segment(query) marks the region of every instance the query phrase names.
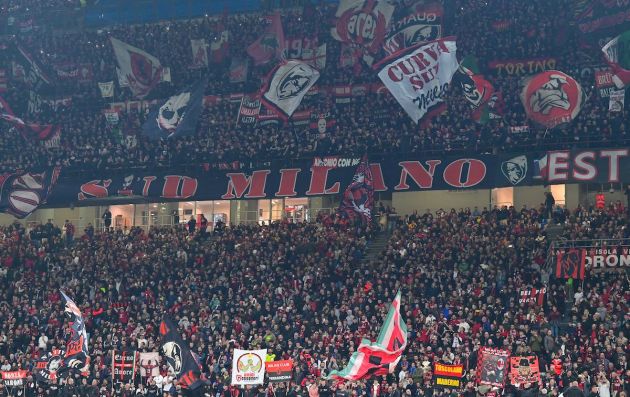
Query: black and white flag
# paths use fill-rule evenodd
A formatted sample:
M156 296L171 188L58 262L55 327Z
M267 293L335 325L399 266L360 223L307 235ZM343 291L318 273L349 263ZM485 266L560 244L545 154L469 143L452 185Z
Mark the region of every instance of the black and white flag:
M320 72L304 61L294 60L288 60L276 66L270 75L267 82L263 88L263 100L270 106L277 110L287 118L291 116L298 107L307 92L316 83L320 76Z

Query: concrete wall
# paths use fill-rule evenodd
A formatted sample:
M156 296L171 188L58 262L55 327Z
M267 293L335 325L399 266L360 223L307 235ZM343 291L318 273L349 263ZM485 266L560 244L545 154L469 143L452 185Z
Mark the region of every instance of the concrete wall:
M545 199L544 192L548 190L542 186L530 186L526 187L514 187L514 205L516 209L521 209L525 205L529 208L534 207L538 207L542 202L543 204Z

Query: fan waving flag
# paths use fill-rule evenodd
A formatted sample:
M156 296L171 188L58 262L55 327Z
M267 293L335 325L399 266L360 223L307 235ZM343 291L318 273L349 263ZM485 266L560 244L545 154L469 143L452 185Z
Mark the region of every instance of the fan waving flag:
M380 48L385 38L390 20L394 11L395 7L384 0L341 0L335 15L336 19L335 25L331 30L332 37L337 40L347 44L360 46L372 53L376 53Z
M483 118L484 109L488 103L492 100L494 92L494 88L490 82L485 79L483 75L479 74L476 60L472 57L466 57L461 63L457 73L454 75L454 80L459 84L466 99L469 103L472 110L472 118L477 122L485 122L488 118Z
M203 94L206 86L206 79L191 86L177 94L172 96L149 113L147 120L143 126L144 135L152 139L171 138L177 136L182 136L194 133L197 123L202 111Z
M400 313L401 303L401 293L399 291L391 305L385 321L380 331L376 342L372 342L366 339L363 339L356 352L354 352L345 368L340 371L331 371L327 378L339 381L350 380L352 381L364 379L393 372L401 357L407 345L407 327Z
M162 81L164 70L159 60L152 55L140 49L130 45L112 37L111 42L121 75L135 96L139 98L145 98L156 85Z
M254 59L255 65L258 65L266 63L270 61L275 57L277 59L285 59L285 39L283 31L282 23L280 14L278 12L273 15L265 18L265 22L268 24L263 34L253 43L247 48L247 53Z
M425 116L431 117L442 111L446 93L453 77L458 68L458 62L456 56L456 43L453 38L445 38L397 52L373 67L379 71L378 76L407 113L416 123Z
M163 339L162 352L169 366L175 375L182 387L194 390L202 386L203 382L200 378L201 373L198 365L190 350L177 332L176 326L168 316L164 316L159 329L160 334Z
M361 217L363 221L369 222L372 218L372 213L374 201L373 197L374 193L372 174L367 157L365 155L357 167L352 181L344 191L342 199L338 212L341 217L345 217L353 219L357 216Z
M290 60L281 63L273 69L267 82L263 88L263 101L271 107L285 115L286 118L290 117L298 107L305 95L320 77L319 71L303 61L295 60Z
M71 330L67 337L65 351L63 357L62 366L58 372L63 372L69 369L75 369L83 372L87 371L89 364L89 360L88 343L84 320L80 310L73 300L62 291L60 291L65 301L65 312L69 318L69 323Z
M616 37L606 44L602 49L605 57L613 72L613 82L618 89L623 89L629 85L630 85L630 31L626 31L626 32Z
M554 70L549 70L536 75L526 80L521 95L521 99L527 115L532 120L548 128L553 128L559 125L569 123L577 117L584 101L584 93L579 83L570 76L560 71Z

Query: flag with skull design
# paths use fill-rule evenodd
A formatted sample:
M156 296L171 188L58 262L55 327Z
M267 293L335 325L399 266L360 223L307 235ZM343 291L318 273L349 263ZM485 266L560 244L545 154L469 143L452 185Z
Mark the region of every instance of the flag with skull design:
M173 95L160 104L149 113L148 117L143 126L143 134L151 139L172 138L176 136L182 136L194 133L197 123L202 111L202 106L204 90L206 85L205 79Z
M202 386L203 382L200 377L201 375L200 368L190 350L177 331L176 325L166 314L163 318L159 329L163 344L161 350L169 366L182 386L190 390L195 390Z
M532 120L548 128L552 128L564 124L569 123L577 117L584 101L584 94L582 88L578 82L570 76L560 71L553 70L549 70L536 75L524 81L525 83L521 93L521 100L528 116Z

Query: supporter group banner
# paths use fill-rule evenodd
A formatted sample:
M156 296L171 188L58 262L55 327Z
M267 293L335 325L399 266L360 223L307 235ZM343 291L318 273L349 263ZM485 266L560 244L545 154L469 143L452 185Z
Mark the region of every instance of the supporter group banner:
M265 362L265 366L269 382L276 383L290 381L292 378L293 360L280 360L278 361L273 361Z
M541 380L538 357L534 356L515 356L510 358L510 382L517 387L528 383L531 384L538 384Z
M501 349L497 349L485 347L481 347L479 351L479 356L477 366L477 383L483 385L488 385L503 388L505 383L505 377L508 371L509 355L509 351Z
M137 356L136 351L118 351L114 350L112 353L112 381L119 383L127 383L134 380L136 373L136 360Z
M0 375L2 380L2 383L6 386L13 387L18 386L22 386L24 382L24 379L28 376L28 372L25 370L19 370L15 371L0 371Z
M201 163L196 171L184 172L173 170L160 172L148 171L126 173L117 171L61 177L46 199L49 206L90 205L99 200L119 198L124 202L136 198L152 201L256 199L337 195L351 182L361 157L337 155L294 161L280 161L265 167L243 170L236 168L220 170L215 169L205 170ZM467 157L416 157L411 155L370 162L374 192L404 192L408 191L486 189L500 187L538 185L546 183L616 183L630 181L630 149L602 149L600 150L556 152L536 155L525 154L512 156L482 155ZM20 192L11 195L11 190L5 189L0 192L0 202L9 206L9 197L22 214L26 214L42 201L45 195ZM29 200L14 200L27 193Z
M571 278L584 279L586 269L593 272L618 271L630 268L630 245L618 245L609 247L604 246L595 248L573 248L565 250L558 250L555 252L556 258L556 277L561 278Z
M450 365L436 362L434 363L433 378L435 387L448 388L460 388L461 384L461 378L463 377L464 365Z
M630 23L630 10L627 1L595 0L580 0L573 3L575 19L578 27L581 32L585 34L594 34L595 36L609 33L619 26Z
M456 56L456 42L451 38L446 38L400 51L386 58L374 67L378 70L378 76L410 117L417 123L424 117L429 117L440 108L452 79L459 66Z
M488 68L496 72L498 76L522 76L531 75L545 71L557 69L557 59L552 57L548 58L511 59L503 60L493 60L488 63Z
M263 384L265 373L265 362L264 360L267 354L267 349L253 350L246 350L234 349L232 369L232 376L231 385L250 385Z
M546 292L546 288L544 287L539 289L535 288L524 288L519 291L519 304L528 305L526 304L534 303L540 306L543 304L544 298Z

